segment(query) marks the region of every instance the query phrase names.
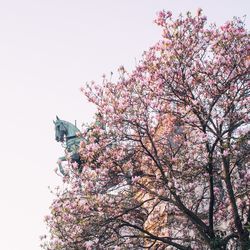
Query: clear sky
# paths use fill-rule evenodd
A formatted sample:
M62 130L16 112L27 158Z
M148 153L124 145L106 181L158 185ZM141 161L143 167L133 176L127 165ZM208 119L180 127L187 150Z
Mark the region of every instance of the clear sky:
M0 0L0 113L1 117L0 126L0 234L0 249L7 250L39 250L39 236L45 232L43 218L47 213L52 198L47 187L61 185L61 180L53 171L56 166L57 159L63 152L60 145L54 139L53 119L57 115L61 118L72 122L76 119L79 125L90 121L93 114L93 107L85 101L79 90L84 82L100 79L103 73L108 74L122 65L130 69L134 67L136 59L140 59L141 53L160 38L160 30L153 22L156 12L163 9L172 10L175 15L189 10L194 13L198 7L202 8L207 16L209 21L221 24L234 16L244 16L250 12L250 1L242 0L119 0ZM249 15L245 20L249 29Z

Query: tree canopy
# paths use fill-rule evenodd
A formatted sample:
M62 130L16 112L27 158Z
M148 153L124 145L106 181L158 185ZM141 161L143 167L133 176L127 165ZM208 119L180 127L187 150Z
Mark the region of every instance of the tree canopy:
M250 86L249 75L250 53L249 35L241 19L235 18L218 27L214 24L208 26L206 18L199 9L194 17L190 13L173 19L171 11L160 11L155 21L162 29L162 38L144 54L135 69L130 73L123 67L118 68L119 79L114 80L104 77L100 85L94 82L84 87L82 91L97 108L96 120L92 125L85 128L79 152L81 156L83 171L78 173L76 163L72 165L68 176L64 177L65 186L57 190L55 199L51 206L51 214L45 218L51 234L43 237L43 248L48 250L65 249L178 249L249 249L250 201L250 149L249 136Z

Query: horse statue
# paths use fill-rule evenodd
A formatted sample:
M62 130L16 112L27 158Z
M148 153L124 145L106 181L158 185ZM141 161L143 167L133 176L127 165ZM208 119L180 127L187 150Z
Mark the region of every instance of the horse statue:
M69 158L72 164L74 162L78 163L78 170L80 174L82 170L81 161L78 151L80 143L83 139L80 135L82 135L80 131L76 126L69 122L59 119L57 115L56 117L56 121L53 121L55 126L55 138L57 142L60 142L65 143L65 156L59 157L57 162L59 169L63 176L67 175L66 174L63 168L62 163L64 161L68 161Z

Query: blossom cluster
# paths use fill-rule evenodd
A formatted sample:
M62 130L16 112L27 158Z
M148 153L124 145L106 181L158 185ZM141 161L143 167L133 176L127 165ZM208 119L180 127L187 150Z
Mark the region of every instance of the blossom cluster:
M47 249L138 249L144 248L164 249L168 246L179 249L232 248L239 245L246 250L249 243L249 233L244 225L249 224L250 204L249 126L250 117L249 72L249 36L242 21L236 18L220 27L206 25L207 19L199 8L195 16L189 14L174 19L171 12L161 11L155 22L163 28L162 39L145 53L134 71L128 73L123 66L119 68L120 78L115 82L103 76L102 86L93 82L81 90L97 108L96 121L85 129L79 151L83 169L81 175L73 169L64 189L58 193L57 197L51 206L51 215L45 218L50 230L50 238L46 238L43 247Z

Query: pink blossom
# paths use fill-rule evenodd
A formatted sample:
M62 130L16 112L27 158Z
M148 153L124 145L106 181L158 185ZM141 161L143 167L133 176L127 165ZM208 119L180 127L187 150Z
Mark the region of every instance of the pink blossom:
M91 250L94 243L93 241L86 241L88 242L85 242L85 245L84 243L86 250Z
M202 10L203 9L199 8L197 10L197 16L200 16L202 12Z
M225 157L229 155L229 150L227 149L226 148L223 152L223 156L225 156Z

